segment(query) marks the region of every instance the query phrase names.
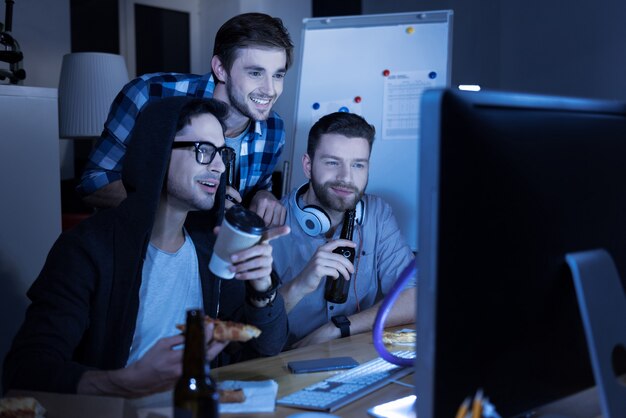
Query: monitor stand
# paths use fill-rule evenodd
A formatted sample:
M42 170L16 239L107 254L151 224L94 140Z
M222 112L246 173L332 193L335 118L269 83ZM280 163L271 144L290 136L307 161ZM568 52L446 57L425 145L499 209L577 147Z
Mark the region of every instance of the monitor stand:
M603 249L566 254L566 261L571 269L588 346L592 366L600 400L600 406L604 418L626 418L626 385L620 381L615 362L617 356L626 356L626 298L620 278L611 256Z

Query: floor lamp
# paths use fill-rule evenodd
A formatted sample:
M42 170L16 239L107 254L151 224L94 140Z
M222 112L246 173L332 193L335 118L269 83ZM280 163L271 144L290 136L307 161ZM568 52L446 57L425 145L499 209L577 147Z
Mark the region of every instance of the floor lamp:
M99 137L103 129L111 104L118 93L129 80L127 68L123 57L119 55L96 52L67 53L63 58L58 91L59 137L63 139L71 139L77 141L87 140L90 149L93 144L93 140ZM85 216L75 216L64 213L64 229L71 227ZM81 163L75 169L75 177L79 176L83 168ZM78 146L78 141L73 143Z

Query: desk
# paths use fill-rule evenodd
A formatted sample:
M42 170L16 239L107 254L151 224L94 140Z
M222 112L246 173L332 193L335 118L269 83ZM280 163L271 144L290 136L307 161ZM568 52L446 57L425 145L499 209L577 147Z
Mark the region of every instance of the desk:
M323 357L351 356L361 363L376 358L378 354L373 346L371 332L286 352L275 357L259 359L235 364L212 370L211 376L218 381L229 380L263 380L274 379L279 385L278 398L331 376L334 372L303 374L291 374L287 368L287 363L291 361ZM598 396L595 388L593 388L538 409L536 418L544 416L558 416L570 418L601 418ZM413 389L392 383L332 413L343 418L366 417L368 409L379 404L413 394ZM305 411L277 405L275 412L271 414L229 414L224 417L243 418L258 416L272 416L280 418ZM411 374L400 380L405 383L413 384L414 374ZM407 347L393 346L390 350L401 350ZM407 327L396 327L389 330L399 329Z
M379 356L373 345L371 332L345 338L325 343L285 352L277 356L247 361L211 370L211 376L217 381L233 380L252 381L275 380L279 385L277 398L279 398L331 376L336 372L327 372L303 374L291 374L286 366L289 361L326 357L350 356L363 363ZM598 397L595 389L590 389L541 408L534 417L601 418ZM368 408L412 394L414 389L392 383L352 403L337 410L333 414L343 418L366 417ZM271 413L222 414L224 417L233 418L270 417L283 418L306 410L277 406L275 411ZM171 400L171 392L163 394L159 394L155 400L158 407ZM410 374L399 381L413 385L414 374ZM142 412L150 411L150 402L145 403L141 401L135 407L149 407ZM407 348L402 346L392 346L391 350L401 350ZM396 327L389 330L399 329L408 327Z
M373 346L371 332L332 341L325 343L285 352L277 356L238 363L212 370L211 376L218 381L231 380L264 380L273 379L279 384L278 399L302 388L331 376L338 372L326 372L302 374L291 374L287 367L289 361L326 357L350 356L362 363L377 358L378 354ZM412 394L414 389L392 383L338 410L334 414L345 418L366 416L367 409L379 404ZM277 406L273 414L229 414L224 416L235 418L265 415L280 418L304 411L299 409ZM400 380L406 383L413 384L413 373ZM404 350L406 346L393 346L390 350ZM405 327L392 328L400 329Z
M286 367L289 361L326 357L351 356L361 363L368 361L379 356L371 341L371 332L312 346L306 347L282 353L278 356L253 360L222 367L211 371L211 376L218 381L231 380L258 381L273 379L279 384L278 398L322 380L337 372L328 372L305 374L291 374ZM83 417L86 409L83 405L102 400L104 404L99 407L98 415L91 411L89 415L95 418L121 417L124 409L125 416L132 417L134 413L126 411L138 408L142 416L147 416L153 408L160 418L163 407L171 404L172 395L170 391L148 397L134 400L123 400L119 398L108 398L73 395L45 394L40 400L49 411L49 418ZM581 393L554 403L540 409L534 418L540 418L549 414L570 418L601 418L598 397L595 389L590 389ZM379 404L413 394L413 389L392 383L334 412L334 414L343 418L366 417L368 409ZM223 414L227 418L276 417L282 418L305 411L299 409L277 406L273 413ZM411 374L400 380L405 383L412 384L415 375ZM25 392L21 394L37 397L41 394ZM394 346L392 350L407 348L400 346ZM119 405L122 400L125 405Z
M279 386L277 398L279 398L338 373L339 372L324 372L301 374L293 374L288 370L287 363L291 361L328 357L351 356L361 364L379 356L373 345L371 332L315 345L284 352L276 356L252 360L218 368L211 371L211 375L217 382L229 380L252 381L264 381L272 379L277 382ZM413 394L413 388L392 383L332 413L343 418L357 417L361 418L367 416L367 409L382 403ZM161 414L165 413L163 406L171 404L172 395L170 391L145 398L129 401L133 407L137 409L140 416L150 416L150 413ZM224 417L232 418L273 417L281 418L306 411L301 409L283 407L277 405L275 411L268 413L233 413L223 414ZM404 383L413 384L413 373L400 380ZM407 346L393 346L391 350L406 350ZM402 326L389 329L414 328L414 326Z

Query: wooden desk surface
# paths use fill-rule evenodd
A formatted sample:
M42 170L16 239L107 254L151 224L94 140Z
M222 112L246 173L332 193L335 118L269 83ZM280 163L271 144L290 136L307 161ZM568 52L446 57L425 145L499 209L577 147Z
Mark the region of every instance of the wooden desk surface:
M291 374L287 367L289 361L326 357L350 356L363 363L379 356L373 345L371 333L366 333L286 352L274 357L259 359L235 364L212 370L211 376L218 381L229 380L263 380L274 379L279 385L278 398L329 377L338 372L331 372L300 374ZM538 409L534 418L554 416L572 418L601 418L598 396L595 387ZM368 408L413 394L412 388L392 383L332 413L343 418L366 417ZM281 418L296 414L305 410L278 406L272 414L228 414L227 417L242 418L257 416L269 416ZM414 373L400 380L404 383L414 385ZM407 349L406 346L390 346L391 351ZM390 330L415 327L415 325L392 328Z
M243 362L211 370L211 376L218 381L231 380L237 380L258 381L272 379L279 383L278 398L331 376L338 372L326 372L299 374L292 374L287 367L289 361L328 357L349 356L361 363L380 357L373 345L371 332L349 337L285 352L277 356ZM413 389L402 385L392 383L338 410L334 414L343 418L367 416L367 409L382 403L413 394ZM305 410L283 407L277 405L276 410L270 414L227 414L232 418L259 416L285 417ZM413 385L413 373L400 380L405 383ZM389 346L390 351L401 350L406 350L407 346ZM391 329L416 328L413 326L403 326Z
M329 377L338 372L328 372L301 374L291 374L287 367L289 361L328 357L350 356L362 363L378 357L371 339L371 332L282 353L278 356L248 361L212 370L210 375L218 381L231 380L258 381L273 379L279 384L278 398ZM83 417L86 403L95 405L93 398L102 402L97 414L90 412L90 416L103 418L129 416L134 414L125 415L128 408L139 413L140 417L150 416L171 417L171 392L165 392L148 397L134 400L124 400L120 398L91 397L80 395L68 395L24 392L13 395L34 396L44 404L50 418L60 418ZM601 418L597 390L594 388L544 407L537 411L533 418L547 417L588 418ZM413 394L413 388L394 383L390 384L352 403L337 410L333 414L343 418L366 417L368 409L380 404ZM270 413L224 414L225 417L239 418L258 417L287 417L306 411L299 409L276 406L276 410ZM413 385L414 374L401 378L401 382ZM405 350L407 346L392 346L390 351ZM404 326L391 329L414 328L414 326Z

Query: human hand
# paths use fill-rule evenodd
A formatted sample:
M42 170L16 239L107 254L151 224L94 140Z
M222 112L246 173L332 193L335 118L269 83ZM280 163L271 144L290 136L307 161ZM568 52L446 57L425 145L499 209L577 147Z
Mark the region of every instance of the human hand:
M261 291L267 290L271 285L270 272L271 274L273 261L272 252L272 246L268 243L272 240L290 233L290 228L287 226L276 226L265 231L259 243L247 249L236 252L231 255L230 260L232 264L230 270L235 273L235 278L241 280L250 280L250 283L256 290ZM220 227L216 227L213 232L218 235Z
M212 361L226 346L230 342L221 342L213 340L214 324L212 323L205 323L205 340L207 349L206 350L206 356L208 361Z
M242 200L242 199L239 193L236 189L231 186L226 185L225 196L225 208L228 209L237 204L241 204Z
M333 323L328 323L323 325L302 339L295 343L292 347L297 348L304 347L310 345L318 344L329 341L334 339L338 339L341 335L340 331Z
M266 190L259 190L252 198L249 209L257 214L262 218L267 226L283 225L285 223L286 213L286 209L276 198L272 193Z
M122 370L124 383L119 383L131 392L139 394L152 393L163 391L172 388L182 373L182 364L183 350L173 348L184 343L184 335L175 335L175 336L163 338L159 340L137 361L131 364L126 368Z
M356 248L356 244L351 241L343 239L338 239L329 242L319 247L313 255L300 274L296 277L299 287L304 294L312 292L318 287L323 277L330 277L336 280L340 275L349 281L351 273L354 273L354 266L348 259L341 255L332 252L339 247L347 247Z

